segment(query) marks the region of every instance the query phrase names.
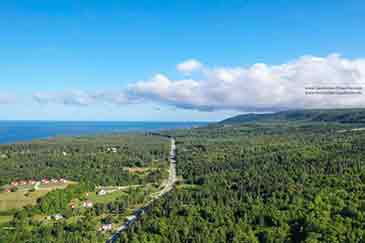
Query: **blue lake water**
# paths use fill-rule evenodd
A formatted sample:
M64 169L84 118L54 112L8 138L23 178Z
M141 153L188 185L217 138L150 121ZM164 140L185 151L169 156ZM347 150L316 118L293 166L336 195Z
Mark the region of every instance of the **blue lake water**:
M0 121L0 144L19 142L53 137L58 136L72 136L83 135L104 134L108 133L131 132L156 131L161 130L181 128L189 128L197 126L203 126L207 124L202 122L66 122L44 121Z

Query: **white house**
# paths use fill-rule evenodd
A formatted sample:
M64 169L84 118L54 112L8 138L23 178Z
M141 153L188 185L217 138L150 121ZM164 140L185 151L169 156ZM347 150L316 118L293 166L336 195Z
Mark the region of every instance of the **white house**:
M128 216L125 218L129 221L132 221L136 219L137 217L134 215L130 215L132 216Z
M60 214L56 214L51 217L53 218L57 221L63 219L64 217Z
M98 191L97 195L102 196L106 195L107 193L105 190L101 189L102 190Z
M36 181L34 180L28 180L28 184L33 185L37 184L36 183Z
M15 181L11 182L11 185L14 186L18 186L19 184L19 182Z
M44 184L48 184L51 182L47 179L45 178L41 180L41 183Z
M116 153L117 152L117 148L113 147L110 148L109 146L107 149L107 153L108 152Z
M101 230L106 231L108 231L112 230L112 224L103 224L101 228Z
M82 204L83 207L88 208L92 208L93 207L93 203L91 201L87 200L88 201L84 201Z

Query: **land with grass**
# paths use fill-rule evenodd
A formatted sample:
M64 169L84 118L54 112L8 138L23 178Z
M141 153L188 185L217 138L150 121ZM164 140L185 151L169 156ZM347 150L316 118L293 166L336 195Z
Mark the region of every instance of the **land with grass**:
M57 138L10 145L0 145L0 153L4 155L0 160L1 175L0 186L2 190L0 194L0 241L13 242L37 241L47 239L57 239L62 242L70 242L77 239L77 242L102 242L138 208L144 205L160 188L168 176L169 141L160 137L147 134L130 134L120 135L109 135L78 137L61 137ZM112 224L111 229L103 230L103 225ZM59 178L64 178L68 183L59 183ZM62 241L58 232L64 232ZM32 184L22 185L32 180ZM49 231L57 227L57 232ZM106 192L100 194L101 189ZM43 183L46 178L49 182Z
M0 215L0 226L3 225L4 225L12 221L13 217L12 215Z
M73 183L63 183L61 184L57 184L44 186L40 186L38 190L34 190L34 187L21 187L17 190L13 192L0 192L0 212L9 210L14 209L20 209L26 206L36 205L38 199L46 195L47 193L57 189L65 189L69 185Z

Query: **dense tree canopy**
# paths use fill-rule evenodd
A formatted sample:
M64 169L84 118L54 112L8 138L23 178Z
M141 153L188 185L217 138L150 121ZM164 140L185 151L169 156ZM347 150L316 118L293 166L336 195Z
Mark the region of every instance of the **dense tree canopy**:
M177 154L178 172L185 180L186 184L178 185L175 192L156 205L148 215L131 229L128 234L121 238L120 242L341 242L361 242L365 237L364 215L365 205L365 133L359 130L351 131L343 130L343 125L316 123L303 123L277 124L249 124L242 126L222 126L205 129L196 129L185 132L176 132L178 148Z
M141 178L137 176L130 176L123 168L136 166L140 167L147 166L154 161L164 161L168 158L169 146L168 141L157 137L138 135L104 135L106 136L64 138L60 138L49 140L43 140L34 142L5 145L0 146L0 153L5 158L0 158L0 185L5 184L18 179L40 179L45 177L52 178L58 178L62 177L76 181L83 181L97 185L120 185L137 184L141 183Z
M358 129L353 130L351 125L323 122L302 121L298 122L257 122L238 125L226 124L208 126L204 128L170 131L165 133L176 137L177 153L177 170L180 180L174 191L152 205L149 211L125 233L121 235L119 242L212 242L259 243L274 242L362 242L365 238L365 131ZM63 206L73 197L82 197L83 193L98 184L109 183L129 183L134 182L123 175L119 177L114 171L106 169L114 166L116 161L124 161L116 167L143 165L148 161L167 158L168 144L155 137L133 138L133 143L116 144L95 141L95 145L79 146L66 146L56 152L60 145L46 144L37 144L6 146L1 148L8 158L0 164L10 170L1 171L8 181L11 174L22 176L22 169L29 164L37 166L37 159L44 153L51 158L60 158L60 161L71 160L75 170L68 170L68 163L53 163L39 158L41 169L31 177L64 170L69 178L76 179L81 175L80 183L67 189L54 191L39 200L36 206L14 212L14 218L6 229L0 229L0 242L104 242L106 237L95 230L93 218L99 218L103 223L112 220L104 216L111 213L118 214L125 212L131 204L143 205L146 195L137 190L125 197L106 204L97 204L90 210L72 211ZM32 215L60 212L67 217L71 215L79 215L80 219L73 222L60 221L50 225L34 221ZM117 153L108 153L105 149L111 146L120 146ZM69 160L59 155L64 150L71 155ZM40 153L26 152L31 147L30 152L37 148ZM105 176L98 177L101 167ZM90 159L95 152L97 160ZM149 177L152 181L155 175L151 173ZM111 178L106 182L103 178Z

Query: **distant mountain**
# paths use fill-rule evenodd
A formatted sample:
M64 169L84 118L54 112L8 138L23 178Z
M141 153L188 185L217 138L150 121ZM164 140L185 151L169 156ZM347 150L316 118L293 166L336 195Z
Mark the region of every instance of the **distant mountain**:
M328 122L351 123L365 123L365 109L314 109L312 110L297 110L283 111L275 113L271 113L257 114L253 113L240 115L230 118L224 120L219 123L223 124L234 124L254 122L264 122L287 121L303 121Z

